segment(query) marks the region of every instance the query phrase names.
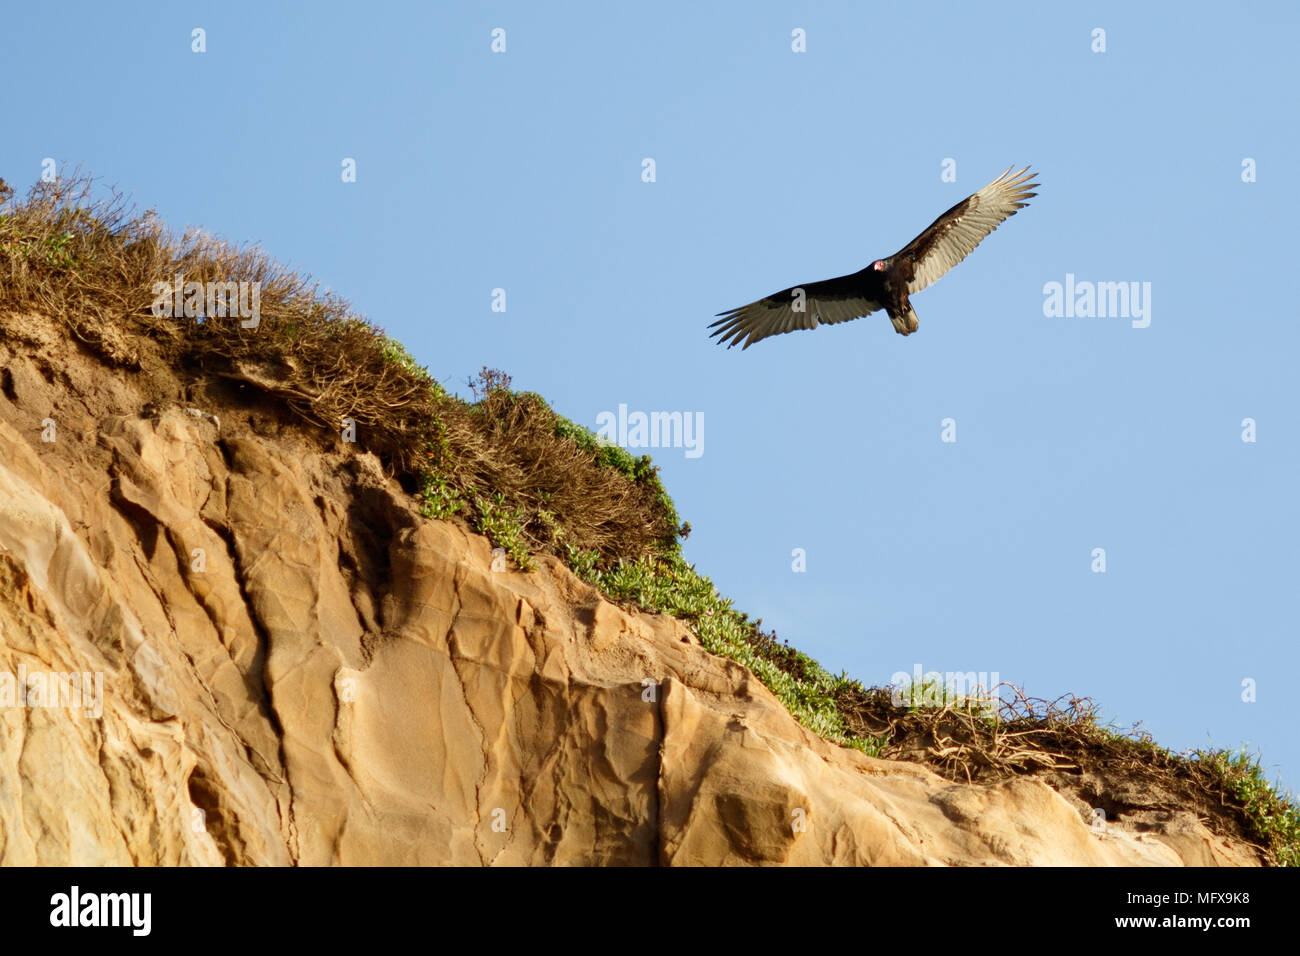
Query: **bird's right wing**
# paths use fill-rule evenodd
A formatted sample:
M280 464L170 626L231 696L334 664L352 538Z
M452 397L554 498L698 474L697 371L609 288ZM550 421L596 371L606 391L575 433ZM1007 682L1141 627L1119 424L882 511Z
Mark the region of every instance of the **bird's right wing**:
M743 341L742 350L768 336L799 330L815 329L819 324L836 324L865 316L883 307L880 303L864 297L861 290L865 284L862 280L863 272L790 288L744 306L720 313L720 318L709 326L716 330L710 334L730 348Z
M911 258L913 265L913 276L906 289L909 294L917 293L936 281L967 257L977 245L1007 219L1028 204L1028 200L1038 194L1030 190L1037 188L1036 175L1026 167L1013 175L1011 167L1001 176L944 213L893 257L899 259Z

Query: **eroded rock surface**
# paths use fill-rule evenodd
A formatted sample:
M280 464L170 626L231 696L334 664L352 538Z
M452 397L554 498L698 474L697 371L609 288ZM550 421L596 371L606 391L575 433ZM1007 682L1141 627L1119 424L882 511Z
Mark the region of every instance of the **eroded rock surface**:
M67 342L22 342L23 325L13 317L0 343L0 675L71 674L102 675L102 708L0 703L0 864L420 864L1071 864L1104 865L1257 864L1255 851L1214 836L1192 817L1136 832L1115 821L1100 835L1051 787L1025 778L994 786L956 785L916 765L876 760L826 742L803 729L745 668L707 653L684 625L668 617L625 612L549 558L531 572L493 572L489 541L451 523L430 521L364 449L293 424L259 403L260 392L175 375L110 372Z

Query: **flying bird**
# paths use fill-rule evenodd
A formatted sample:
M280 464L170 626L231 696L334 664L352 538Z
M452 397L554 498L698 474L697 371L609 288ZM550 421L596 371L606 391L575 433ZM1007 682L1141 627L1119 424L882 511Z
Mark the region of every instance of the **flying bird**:
M1027 203L1037 185L1027 167L1012 175L1010 168L1001 176L943 213L925 230L893 256L878 259L859 272L787 289L749 304L719 314L720 318L709 326L728 348L743 342L743 349L769 336L853 320L884 308L898 334L909 335L918 329L919 321L908 297L930 285L967 257L984 238Z

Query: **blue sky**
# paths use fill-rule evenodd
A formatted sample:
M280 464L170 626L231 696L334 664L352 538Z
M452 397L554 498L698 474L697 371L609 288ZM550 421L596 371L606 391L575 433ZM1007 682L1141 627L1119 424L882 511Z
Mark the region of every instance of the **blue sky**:
M1038 697L1092 696L1121 727L1139 721L1170 748L1249 745L1287 787L1300 782L1300 743L1288 674L1297 675L1297 314L1293 280L1300 184L1294 4L1081 4L1040 7L954 3L536 4L223 4L60 4L57 16L28 4L6 12L8 82L0 87L0 174L22 190L50 156L120 185L174 226L199 225L234 241L255 241L347 297L454 388L483 365L500 368L589 428L605 410L677 411L704 415L703 455L654 449L665 483L694 530L685 551L737 604L826 665L878 684L911 669L994 672ZM705 333L713 314L792 285L847 273L900 248L938 214L1015 163L1039 170L1041 194L936 285L914 297L920 332L901 338L883 315L723 351ZM1047 318L1044 285L1077 280L1151 283L1149 328L1125 318ZM341 182L341 162L356 159L357 182ZM206 30L206 53L191 52L193 28ZM1093 572L1093 548L1106 549L1106 573ZM491 52L493 29L505 29L506 52ZM792 30L806 31L806 53L792 52ZM1256 420L1256 442L1242 442L1244 418ZM1092 52L1094 28L1105 29L1106 52ZM806 572L792 571L793 549L805 549ZM496 288L506 290L506 312L491 311ZM1256 182L1242 182L1244 159L1255 160ZM655 182L642 181L643 159L655 160ZM958 440L940 440L949 417Z

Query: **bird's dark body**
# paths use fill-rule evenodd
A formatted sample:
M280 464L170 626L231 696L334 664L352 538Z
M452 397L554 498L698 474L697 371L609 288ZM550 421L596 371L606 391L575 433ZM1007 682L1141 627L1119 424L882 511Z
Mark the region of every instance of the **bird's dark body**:
M1009 170L987 186L948 209L925 230L893 256L877 260L858 272L789 288L742 307L718 314L722 317L711 325L714 335L730 347L741 343L743 348L771 335L849 321L883 308L899 334L910 335L920 324L908 297L933 283L968 255L978 243L1037 194L1029 191L1036 186L1025 168L1012 177Z

